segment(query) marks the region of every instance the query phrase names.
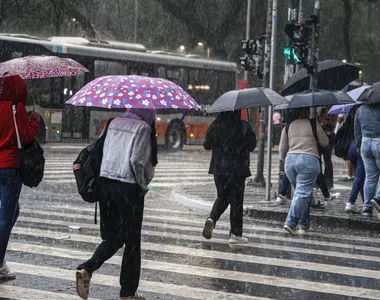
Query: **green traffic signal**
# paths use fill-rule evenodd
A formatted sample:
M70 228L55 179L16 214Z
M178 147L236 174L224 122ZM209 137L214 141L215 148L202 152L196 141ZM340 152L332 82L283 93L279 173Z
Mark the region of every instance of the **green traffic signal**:
M285 46L283 50L283 54L287 60L291 60L295 62L296 63L300 63L301 61L301 60L297 55L295 49L291 46Z

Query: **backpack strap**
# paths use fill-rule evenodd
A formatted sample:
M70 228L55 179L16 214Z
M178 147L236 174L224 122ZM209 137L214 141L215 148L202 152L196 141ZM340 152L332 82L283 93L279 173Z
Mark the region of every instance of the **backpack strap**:
M317 130L316 119L309 119L309 121L311 125L314 137L316 141L319 155L321 158L322 152L322 147L319 141L318 136Z
M16 119L16 113L17 101L13 101L12 106L12 111L13 117L15 128L16 135L18 148L20 151L22 148L22 146L20 137L18 129L18 127Z

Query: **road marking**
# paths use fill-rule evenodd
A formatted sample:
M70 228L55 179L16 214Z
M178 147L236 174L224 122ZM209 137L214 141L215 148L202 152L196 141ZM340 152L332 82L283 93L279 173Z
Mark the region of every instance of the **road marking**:
M256 233L248 234L254 237L261 237L265 239L278 239L288 242L323 245L328 246L348 248L354 248L373 251L380 251L380 248L376 247L363 246L351 244L344 244L325 241L315 241L313 240L292 238L292 239L266 235L257 235ZM191 224L196 225L194 230L202 229L204 224L205 219L190 215L191 219L189 218L173 216L161 216L146 214L144 217L143 225L148 220L157 220L166 222L169 221L178 222L181 226ZM80 215L71 213L50 211L36 211L33 209L24 208L22 212L36 215L53 216L59 217L63 216L74 219L79 218L93 221L94 217L89 215ZM316 236L326 238L340 238L349 241L355 240L356 241L371 241L379 243L379 239L363 238L364 237L337 235L330 234L312 233L310 231L310 236ZM244 228L256 231L261 230L265 231L285 233L285 231L281 229L278 230L261 226L249 225L245 225ZM229 223L221 221L218 224L229 230L230 226ZM158 225L162 225L160 222ZM221 230L220 233L224 233Z
M264 300L269 298L254 297L246 295L242 295L231 293L215 291L180 285L149 281L144 280L140 280L139 290L156 293L173 295L179 297L203 300L205 299L216 300L229 300L233 299L240 300ZM30 275L61 279L62 280L75 281L75 272L69 270L50 267L45 267L27 264L12 262L7 262L10 268L14 269L16 272ZM99 274L95 274L91 280L92 284L102 285L114 287L119 287L119 277Z
M67 231L62 232L51 230L43 230L26 227L16 226L11 233L16 234L39 237L43 237L55 239L62 239L69 235L69 239L78 242L83 242L98 243L100 239L93 236L73 234ZM347 253L312 249L308 248L299 248L287 246L267 244L247 243L249 244L240 246L244 248L249 247L272 250L283 251L287 251L291 253L300 253L310 255L320 255L335 258L343 258L347 259ZM163 238L167 238L180 239L189 241L206 243L205 239L203 237L183 234L172 233L160 231L142 230L142 234L146 236L155 236ZM367 255L355 254L352 259L375 262L380 262L380 256L369 256ZM82 224L70 222L50 220L50 224L52 224L67 226L79 226L86 227ZM229 244L228 240L217 238L216 237L206 242L212 244ZM34 220L38 223L38 219ZM170 224L168 226L170 229Z
M278 287L310 291L320 293L324 293L333 294L350 297L365 297L369 299L380 299L380 291L362 288L329 284L303 280L283 278L279 277L256 274L241 272L207 268L188 265L184 268L182 264L143 260L145 270L146 269L196 276L206 278L214 278L226 280L237 281L254 284L261 284ZM8 262L9 266L22 273L33 275L48 277L52 277L53 272L54 278L58 278L68 280L71 276L74 280L74 272L56 268L48 267L43 267L35 265L29 265L20 263ZM63 249L54 251L55 256L61 256L74 259L80 257L87 260L91 255L89 252L86 256L78 250L74 255L70 255L70 251L66 249ZM117 284L117 277L113 276L96 274L93 278L93 283L100 284L105 284L105 279L111 279L106 281L114 286ZM109 263L121 265L121 257L113 257ZM249 296L240 295L244 299L250 299ZM164 292L171 293L170 287ZM142 287L146 281L142 281ZM187 295L193 295L193 291L191 293Z
M51 292L47 291L43 291L35 289L24 288L19 286L13 286L5 284L1 284L0 287L0 296L4 296L8 299L12 299L35 300L44 300L48 299L61 300L77 300L80 298L76 295L68 294ZM89 298L91 300L99 300L101 299Z

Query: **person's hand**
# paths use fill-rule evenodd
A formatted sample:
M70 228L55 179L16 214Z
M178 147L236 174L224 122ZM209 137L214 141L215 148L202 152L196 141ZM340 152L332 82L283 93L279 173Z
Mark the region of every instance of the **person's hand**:
M35 121L39 122L41 117L40 116L37 112L33 111L31 115L31 119L33 120L37 120Z

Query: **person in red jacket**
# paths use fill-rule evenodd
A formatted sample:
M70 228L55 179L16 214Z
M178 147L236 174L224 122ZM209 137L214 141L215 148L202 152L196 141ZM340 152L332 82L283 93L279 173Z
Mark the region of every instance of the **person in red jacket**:
M15 126L13 118L12 105L16 101L16 119L20 136L21 142L26 144L32 142L37 134L38 124L40 118L39 114L33 112L29 121L25 106L26 101L27 89L26 85L22 78L18 76L0 77L0 281L15 279L15 274L10 271L6 264L4 259L11 231L17 219L19 212L19 196L21 191L22 183L19 167L19 159Z

